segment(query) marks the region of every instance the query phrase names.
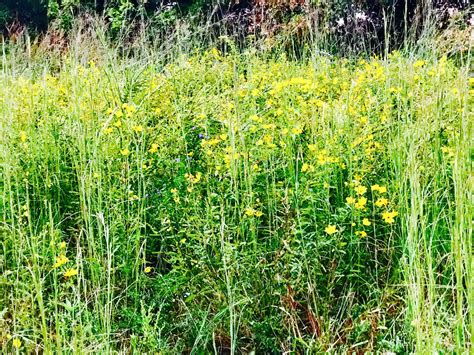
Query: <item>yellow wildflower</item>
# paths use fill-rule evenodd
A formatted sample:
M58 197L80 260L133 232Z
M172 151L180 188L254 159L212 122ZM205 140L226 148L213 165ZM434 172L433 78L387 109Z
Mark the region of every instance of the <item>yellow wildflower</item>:
M367 188L361 185L360 185L355 188L355 192L359 195L362 195L366 193L367 189Z
M255 213L255 210L252 208L247 208L245 211L245 213L248 217L252 217Z
M126 156L127 156L131 153L130 152L128 148L126 148L120 151L121 155Z
M262 121L263 123L263 119L260 117L256 115L252 115L248 118L251 120L255 122L261 123Z
M376 206L378 207L382 207L387 205L389 201L387 200L389 199L383 198L379 198L375 203Z
M76 276L78 273L77 269L71 268L67 270L63 273L64 277L68 278L74 276Z
M150 273L152 270L152 268L148 266L146 268L145 266L144 272L146 273Z
M27 135L25 131L20 131L20 138L21 142L23 142L24 143L27 139Z
M296 127L292 129L292 133L296 135L298 135L302 133L303 131L304 130L300 127Z
M334 233L338 232L338 231L335 225L329 225L325 228L325 232L330 235L334 234Z
M148 150L150 153L156 153L158 149L158 144L154 143L150 146L152 147Z
M355 198L351 197L347 197L346 200L347 204L355 204L356 202Z
M20 339L18 338L14 338L12 342L13 347L17 349L19 349L21 347L22 343Z
M378 184L374 184L376 185L371 186L371 190L374 191L378 191L380 193L385 193L387 190L388 189L384 186L379 186Z
M320 154L317 156L318 162L321 165L323 165L328 161L326 156L324 154Z
M355 204L355 208L360 209L364 209L365 206L367 202L367 199L364 197L360 197L362 198L359 198L357 202Z
M67 244L65 244L67 243L63 241L59 244L59 248L61 249L65 249Z
M387 211L382 213L382 218L383 218L385 222L390 224L394 223L394 219L398 214L398 212L396 211L390 211L392 212Z
M364 231L356 231L355 234L360 237L363 238L367 236L367 233Z
M54 265L53 264L53 268L57 268L60 267L68 262L70 260L64 255L62 254L56 257L56 261Z
M141 125L134 125L136 126L132 126L132 128L135 133L139 133L143 132L143 126Z
M362 220L362 224L365 226L370 226L371 224L370 220L367 218L365 218Z
M310 165L306 163L305 162L302 166L301 171L303 173L308 171L310 167Z
M413 65L414 68L419 68L425 65L425 61L423 60L417 60Z

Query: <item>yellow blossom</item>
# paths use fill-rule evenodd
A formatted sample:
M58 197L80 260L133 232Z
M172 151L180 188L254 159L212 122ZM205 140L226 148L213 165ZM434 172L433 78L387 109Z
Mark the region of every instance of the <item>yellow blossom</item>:
M148 266L146 268L145 266L144 272L146 273L150 273L152 270L152 268Z
M359 198L357 202L355 204L355 208L360 209L364 209L365 206L367 202L367 199L364 197L360 197L362 198Z
M59 244L59 248L61 249L65 249L67 244L65 244L67 243L63 241Z
M292 133L296 135L298 135L302 133L303 131L304 130L300 127L296 127L292 129Z
M62 254L56 257L56 261L54 265L53 264L53 268L57 268L60 267L68 262L70 260L64 255Z
M383 218L385 222L390 224L394 223L394 219L398 214L398 212L396 211L390 211L392 212L387 211L382 213L382 218Z
M419 68L425 65L425 61L423 60L417 60L413 65L414 68Z
M366 193L367 189L367 188L361 185L360 185L355 188L355 192L359 195L362 195Z
M378 207L382 207L387 205L389 201L387 200L389 199L383 198L379 198L375 203L376 206Z
M255 214L255 210L252 208L248 208L245 210L245 214L250 217L251 217Z
M21 142L23 142L24 143L27 139L27 135L25 131L20 131L20 138Z
M78 273L77 269L71 268L67 270L63 273L64 277L68 278L74 276L76 276Z
M256 115L252 115L248 118L251 120L258 123L260 123L264 120L262 118Z
M124 156L128 156L130 153L129 149L127 148L126 148L122 150L121 149L120 154Z
M360 237L363 238L367 236L367 233L364 231L356 231L355 234Z
M376 185L371 186L371 190L374 191L378 191L380 193L385 193L387 190L388 189L384 186L379 186L378 184L374 184Z
M143 126L139 125L136 125L132 126L133 131L136 133L144 132L143 131Z
M22 343L20 339L18 338L14 338L12 342L13 347L17 349L19 349L21 347Z
M150 146L152 147L148 150L150 153L156 153L158 150L158 144L154 143Z
M325 232L330 235L334 234L334 233L338 232L338 231L335 225L329 225L325 228Z
M346 200L347 204L355 204L356 202L355 198L351 197L347 197Z
M365 218L362 220L362 224L365 226L370 226L371 224L370 220L367 218Z

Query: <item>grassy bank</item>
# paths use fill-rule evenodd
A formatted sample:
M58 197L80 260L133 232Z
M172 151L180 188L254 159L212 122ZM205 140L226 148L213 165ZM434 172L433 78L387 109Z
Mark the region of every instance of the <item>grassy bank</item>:
M80 353L122 351L178 353L240 352L245 353L376 351L432 353L438 351L462 353L472 351L473 318L472 197L472 109L474 84L464 67L444 58L415 58L395 52L384 59L351 60L317 56L298 61L251 52L224 54L215 49L191 55L177 55L165 65L151 57L120 59L107 52L83 58L70 53L54 63L35 59L24 64L14 55L4 55L0 80L0 248L0 345L5 350Z

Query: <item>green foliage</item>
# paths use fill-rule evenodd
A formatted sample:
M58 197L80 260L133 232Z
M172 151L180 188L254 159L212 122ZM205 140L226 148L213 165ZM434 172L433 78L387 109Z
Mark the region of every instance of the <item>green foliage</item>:
M20 351L69 352L207 353L346 352L469 352L472 347L472 237L469 199L469 147L473 84L465 68L446 58L433 56L418 59L395 52L385 58L351 60L315 55L297 61L253 49L226 53L214 48L185 53L148 50L124 57L107 47L92 47L88 38L59 58L44 52L38 58L32 52L26 64L19 49L3 57L0 75L0 217L0 243L4 252L0 258L0 329L0 346L10 352L21 339Z
M109 19L111 23L111 27L112 31L117 31L127 25L127 21L129 17L130 13L134 6L129 0L120 0L120 2L116 7L111 7L107 10L107 14Z
M6 26L11 20L11 14L9 8L4 4L0 4L0 28L2 28Z

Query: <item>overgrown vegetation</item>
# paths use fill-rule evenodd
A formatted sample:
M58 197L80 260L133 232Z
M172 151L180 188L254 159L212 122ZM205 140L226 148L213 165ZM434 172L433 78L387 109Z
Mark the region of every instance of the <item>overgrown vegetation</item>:
M25 0L6 0L0 7L0 29L9 37L16 37L27 29L42 33L48 28L61 37L71 32L78 17L89 16L100 16L108 24L106 36L112 40L129 40L145 27L153 27L155 31L166 33L175 29L177 23L186 23L191 31L200 31L205 23L208 34L216 38L224 32L240 44L249 35L259 38L283 41L294 51L299 51L307 42L316 43L331 53L381 53L388 48L393 51L407 45L407 40L417 40L428 32L437 31L448 26L453 14L462 18L465 27L472 7L467 0L438 0L434 1L394 0L368 0L364 1L336 0L183 0L176 1L140 0L43 0L39 1Z
M428 29L398 52L382 45L381 55L334 57L323 51L332 45L310 35L302 43L292 37L249 37L208 22L196 34L178 22L174 31L133 27L133 36L125 35L126 27L118 26L117 41L110 41L111 22L88 16L83 22L72 19L70 34L58 34L55 27L35 42L22 31L14 40L3 42L0 81L0 248L0 347L7 352L28 353L287 353L468 353L473 350L472 145L474 80L469 71L472 58L467 38L472 29L461 14L451 18L463 24L449 29L453 35L434 38Z

